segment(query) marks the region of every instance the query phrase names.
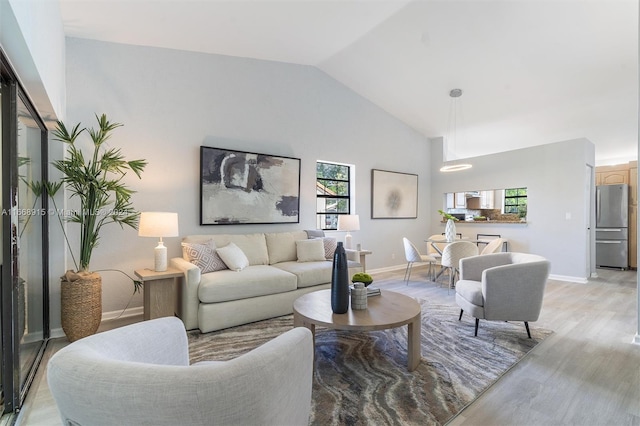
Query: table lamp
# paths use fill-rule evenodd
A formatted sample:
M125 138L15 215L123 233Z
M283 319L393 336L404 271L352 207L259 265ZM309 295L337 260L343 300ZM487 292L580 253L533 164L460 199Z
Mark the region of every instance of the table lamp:
M160 237L159 244L155 247L154 260L155 271L160 272L167 270L167 248L163 245L162 237L174 237L179 235L178 230L178 217L177 213L165 212L141 212L138 231L138 235L144 237Z
M345 244L344 242L345 249L352 249L352 237L349 231L356 231L360 229L359 220L359 215L338 215L338 231L347 231L345 238Z

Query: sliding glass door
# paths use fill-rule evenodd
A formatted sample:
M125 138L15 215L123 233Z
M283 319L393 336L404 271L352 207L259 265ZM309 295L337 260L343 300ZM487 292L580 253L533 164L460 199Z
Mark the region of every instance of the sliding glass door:
M35 373L49 336L48 259L47 247L48 243L47 199L41 190L41 181L46 178L47 152L46 146L47 131L43 123L3 56L0 65L0 117L2 136L2 226L1 273L2 285L0 295L1 347L2 367L0 376L4 403L3 412L11 412L20 407Z

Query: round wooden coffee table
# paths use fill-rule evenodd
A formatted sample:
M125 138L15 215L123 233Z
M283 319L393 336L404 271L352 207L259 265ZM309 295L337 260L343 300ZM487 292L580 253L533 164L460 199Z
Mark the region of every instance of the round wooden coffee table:
M408 325L408 370L412 371L418 366L421 356L420 338L421 334L421 306L412 298L399 293L382 290L381 295L368 297L368 308L364 310L349 310L344 314L333 314L331 307L331 290L320 290L303 295L294 301L293 309L294 317L294 326L303 326L307 328L315 335L315 325L322 326L333 329L352 331L366 331L381 330L399 327L404 325Z

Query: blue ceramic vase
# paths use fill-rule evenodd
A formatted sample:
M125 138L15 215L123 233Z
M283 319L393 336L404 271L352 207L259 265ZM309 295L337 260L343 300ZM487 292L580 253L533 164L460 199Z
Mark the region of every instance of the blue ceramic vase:
M342 242L338 242L333 259L333 263L331 287L331 301L332 311L336 314L342 314L347 312L349 307L349 286L348 267L345 249Z

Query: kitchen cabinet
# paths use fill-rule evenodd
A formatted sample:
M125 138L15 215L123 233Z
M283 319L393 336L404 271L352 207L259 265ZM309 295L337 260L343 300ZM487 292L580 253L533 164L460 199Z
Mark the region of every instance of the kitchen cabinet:
M629 266L634 269L637 268L637 222L638 186L637 161L633 161L629 163L629 227L628 240Z
M490 191L480 191L480 208L483 209L493 209L494 207L494 191L492 190Z
M455 208L466 208L466 193L464 192L458 192L460 193L455 193Z
M606 166L601 166L596 168L596 185L628 184L629 184L629 164L620 164L622 165Z
M629 170L629 203L632 205L638 205L638 180L637 165L637 161L633 161L628 164L630 165Z
M637 258L638 254L637 249L637 226L635 225L637 222L637 206L629 206L629 211L628 246L628 253L629 267L636 269L637 267Z
M450 209L455 208L454 195L454 193L446 193L446 203L445 205L446 209Z
M466 199L467 209L470 210L477 210L481 209L480 197L472 197Z

